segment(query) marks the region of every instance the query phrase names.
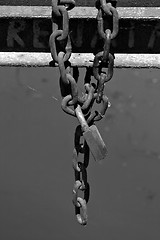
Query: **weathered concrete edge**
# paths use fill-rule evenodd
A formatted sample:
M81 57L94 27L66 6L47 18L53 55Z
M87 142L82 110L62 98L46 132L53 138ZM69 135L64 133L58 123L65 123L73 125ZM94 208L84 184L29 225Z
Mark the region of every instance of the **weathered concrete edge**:
M51 7L47 6L0 6L0 18L51 18ZM119 7L117 8L119 15L119 17L123 19L160 19L160 7ZM78 18L91 19L96 18L97 13L97 9L94 7L76 7L70 11L69 12L69 17L72 18Z
M48 64L52 61L51 54L49 53L31 53L27 52L23 53L24 52L1 52L0 57L0 66L12 66L33 67L47 67L51 66ZM160 54L115 54L115 68L160 68ZM72 53L70 60L72 66L85 67L94 65L93 64L94 55L91 53Z

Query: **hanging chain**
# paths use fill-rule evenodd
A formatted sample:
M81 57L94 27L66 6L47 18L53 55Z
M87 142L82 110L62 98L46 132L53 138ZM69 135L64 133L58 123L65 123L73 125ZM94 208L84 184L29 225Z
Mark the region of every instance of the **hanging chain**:
M113 76L114 58L113 53L112 55L110 51L111 45L111 40L112 40L117 36L119 29L119 20L118 13L115 7L117 1L115 0L98 0L96 3L98 10L97 18L98 26L98 33L100 37L104 40L104 50L99 52L95 55L93 66L93 74L95 78L97 81L97 103L100 103L102 99L104 88L105 83L109 81ZM107 73L103 73L102 71L102 67L108 67L108 69ZM107 26L104 32L104 27L105 23Z
M69 16L68 11L75 7L75 0L52 0L52 33L49 40L50 49L53 62L58 64L60 75L59 84L62 97L62 101L61 106L63 111L70 115L78 118L76 111L76 107L80 106L81 111L86 123L87 129L84 135L82 124L78 125L75 131L74 140L74 147L72 160L72 164L75 174L75 183L73 189L73 197L72 201L75 207L75 214L79 223L84 226L87 224L88 217L87 208L87 202L89 201L90 187L87 178L87 168L89 164L90 152L91 150L88 144L94 140L95 133L92 128L96 121L99 121L103 118L108 107L108 99L106 95L104 95L104 85L112 78L113 74L114 58L110 50L111 40L115 38L118 33L118 14L115 8L116 4L116 1L100 0L96 1L96 6L98 10L97 20L98 24L98 31L99 35L104 41L104 46L103 51L98 52L95 56L93 64L93 67L87 67L84 82L85 93L81 97L78 93L78 88L77 84L79 75L78 67L71 68L70 58L72 51L72 46L69 31ZM100 111L92 111L92 107L96 99L97 104L101 103L101 107ZM107 74L102 71L102 67L108 67ZM93 75L96 80L97 84L91 82ZM83 156L83 161L79 159L81 153ZM79 196L79 192L83 192L83 197ZM104 31L105 24L107 24L106 30ZM99 137L98 130L97 133Z
M86 225L87 223L88 216L87 213L87 207L86 205L89 199L89 195L90 189L89 184L87 180L87 173L86 168L88 167L89 161L89 148L85 140L82 144L80 141L82 134L80 125L78 125L75 132L74 147L72 163L73 163L73 168L75 172L75 182L73 190L73 203L75 206L75 213L77 217L77 221L82 225ZM82 162L78 161L78 157L79 153L85 154L84 155L84 162ZM82 198L78 196L78 192L79 190L84 191L84 198ZM82 208L82 215L80 212L80 208Z

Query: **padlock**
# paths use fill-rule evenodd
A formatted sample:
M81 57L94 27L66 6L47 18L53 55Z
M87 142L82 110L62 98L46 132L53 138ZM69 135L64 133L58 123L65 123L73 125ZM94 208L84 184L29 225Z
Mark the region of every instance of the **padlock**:
M82 111L80 105L77 105L76 109L75 107L75 112L78 120L79 120L82 130L83 136L87 143L93 156L96 161L100 161L104 159L106 157L107 151L106 146L96 126L94 125L92 125L89 127L86 120L85 119Z

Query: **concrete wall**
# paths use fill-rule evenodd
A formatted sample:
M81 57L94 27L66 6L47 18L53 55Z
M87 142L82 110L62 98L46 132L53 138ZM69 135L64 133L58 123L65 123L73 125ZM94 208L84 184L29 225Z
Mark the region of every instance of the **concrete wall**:
M90 239L95 240L99 239L148 240L160 240L160 191L159 187L160 177L160 150L159 146L160 138L160 130L159 126L160 118L160 79L158 70L115 70L114 77L106 86L106 92L111 103L104 119L97 125L107 145L108 155L102 164L96 164L91 156L88 170L88 178L91 188L90 200L88 204L89 221L86 228L81 227L76 221L74 214L74 208L72 204L72 192L74 177L71 161L73 148L73 136L77 120L63 113L60 107L61 99L58 83L58 69L44 68L0 68L0 79L0 240L43 240ZM80 70L79 89L83 90L81 83L84 77L84 70Z

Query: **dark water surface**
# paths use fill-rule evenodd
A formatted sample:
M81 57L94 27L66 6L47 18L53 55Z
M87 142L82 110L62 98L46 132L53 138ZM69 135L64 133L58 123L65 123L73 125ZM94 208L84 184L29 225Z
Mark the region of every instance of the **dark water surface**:
M89 220L87 227L83 228L76 221L74 214L74 208L71 201L74 178L71 161L73 146L73 134L77 123L75 119L63 113L60 107L61 99L58 84L58 69L54 70L50 68L0 68L0 75L0 208L0 240L49 240L53 239L60 240L79 240L83 239L102 240L106 239L111 240L160 240L160 126L160 70L116 70L113 79L106 86L106 92L111 103L105 118L97 125L107 145L108 151L108 157L99 165L91 158L88 170L88 178L91 188L90 200L88 204ZM82 80L84 71L80 70L80 79Z

